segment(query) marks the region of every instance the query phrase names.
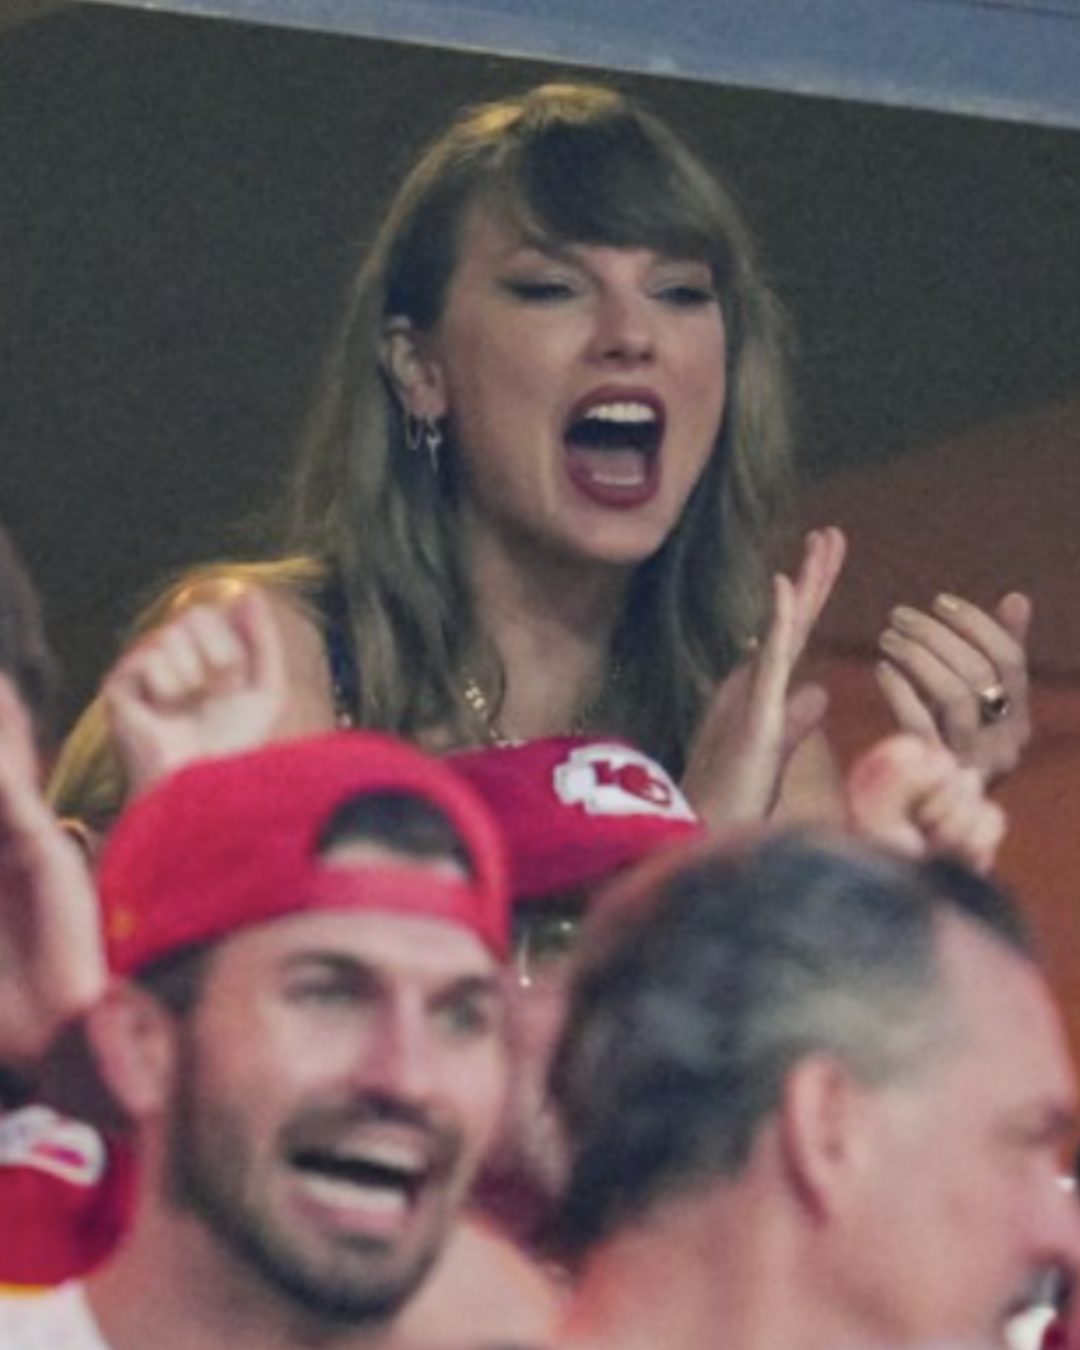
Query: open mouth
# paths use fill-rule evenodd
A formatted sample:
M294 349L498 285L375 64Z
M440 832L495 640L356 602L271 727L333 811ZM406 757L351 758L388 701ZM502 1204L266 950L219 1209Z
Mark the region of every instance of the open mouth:
M354 1147L348 1150L317 1147L299 1149L290 1156L290 1163L301 1176L306 1194L321 1204L371 1217L392 1219L404 1216L415 1203L431 1173L429 1165L413 1152L399 1147L374 1144Z
M597 400L574 412L564 436L570 473L576 484L592 496L617 501L622 495L636 502L641 494L650 492L655 479L664 426L663 412L657 401L635 398Z

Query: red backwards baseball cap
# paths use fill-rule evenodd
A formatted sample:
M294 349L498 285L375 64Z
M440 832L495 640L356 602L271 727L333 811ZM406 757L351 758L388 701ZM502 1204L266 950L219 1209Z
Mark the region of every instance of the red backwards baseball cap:
M628 743L579 737L539 739L516 746L456 753L448 760L483 798L501 828L508 845L511 894L517 902L593 885L667 844L702 834L704 827L676 784L661 766Z
M473 930L500 959L507 953L509 925L507 883L503 844L486 808L465 782L445 765L388 736L360 732L343 732L279 743L248 753L194 763L154 787L125 811L105 846L99 881L108 956L113 972L126 975L182 948L227 935L240 928L305 910L346 909L379 910L443 918ZM339 809L355 799L385 792L413 794L443 813L459 836L474 872L468 881L418 874L406 864L364 867L324 866L317 853L320 836Z

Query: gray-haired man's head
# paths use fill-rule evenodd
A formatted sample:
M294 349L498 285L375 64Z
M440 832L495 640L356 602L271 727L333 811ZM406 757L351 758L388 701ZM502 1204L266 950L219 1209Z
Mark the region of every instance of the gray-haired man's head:
M1020 955L1030 952L1024 926L1009 900L993 885L945 861L915 865L833 842L794 836L776 838L749 850L697 855L650 885L650 896L601 935L581 974L555 1073L555 1089L573 1143L574 1165L563 1227L571 1246L585 1248L656 1199L705 1175L735 1176L746 1163L762 1123L774 1112L791 1067L813 1051L833 1053L859 1080L872 1085L914 1071L926 1057L945 1048L953 1031L937 958L939 923L949 913L965 918Z

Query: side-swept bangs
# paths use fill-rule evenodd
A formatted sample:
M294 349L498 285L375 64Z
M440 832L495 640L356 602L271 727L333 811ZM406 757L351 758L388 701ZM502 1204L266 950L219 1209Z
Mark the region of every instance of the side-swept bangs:
M560 244L604 245L623 248L647 248L667 257L705 261L712 269L718 286L726 282L730 269L729 234L715 187L680 145L647 115L615 106L604 116L587 121L547 120L539 128L527 127L510 144L489 191L491 200L502 207L528 237Z
M590 245L651 249L662 256L706 262L723 301L728 297L734 258L744 234L735 208L702 165L660 122L611 91L579 86L545 86L514 102L480 109L461 122L436 152L439 162L421 163L412 185L416 189L389 261L386 314L405 314L424 329L439 318L465 215L471 205L482 202L520 231L525 239L543 246Z

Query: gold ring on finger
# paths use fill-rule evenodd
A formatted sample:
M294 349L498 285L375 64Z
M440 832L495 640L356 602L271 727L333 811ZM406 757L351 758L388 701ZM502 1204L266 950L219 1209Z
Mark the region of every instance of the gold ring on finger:
M1008 716L1011 708L1011 700L1003 685L999 681L977 692L976 697L980 721L984 725L989 726L1001 721Z

